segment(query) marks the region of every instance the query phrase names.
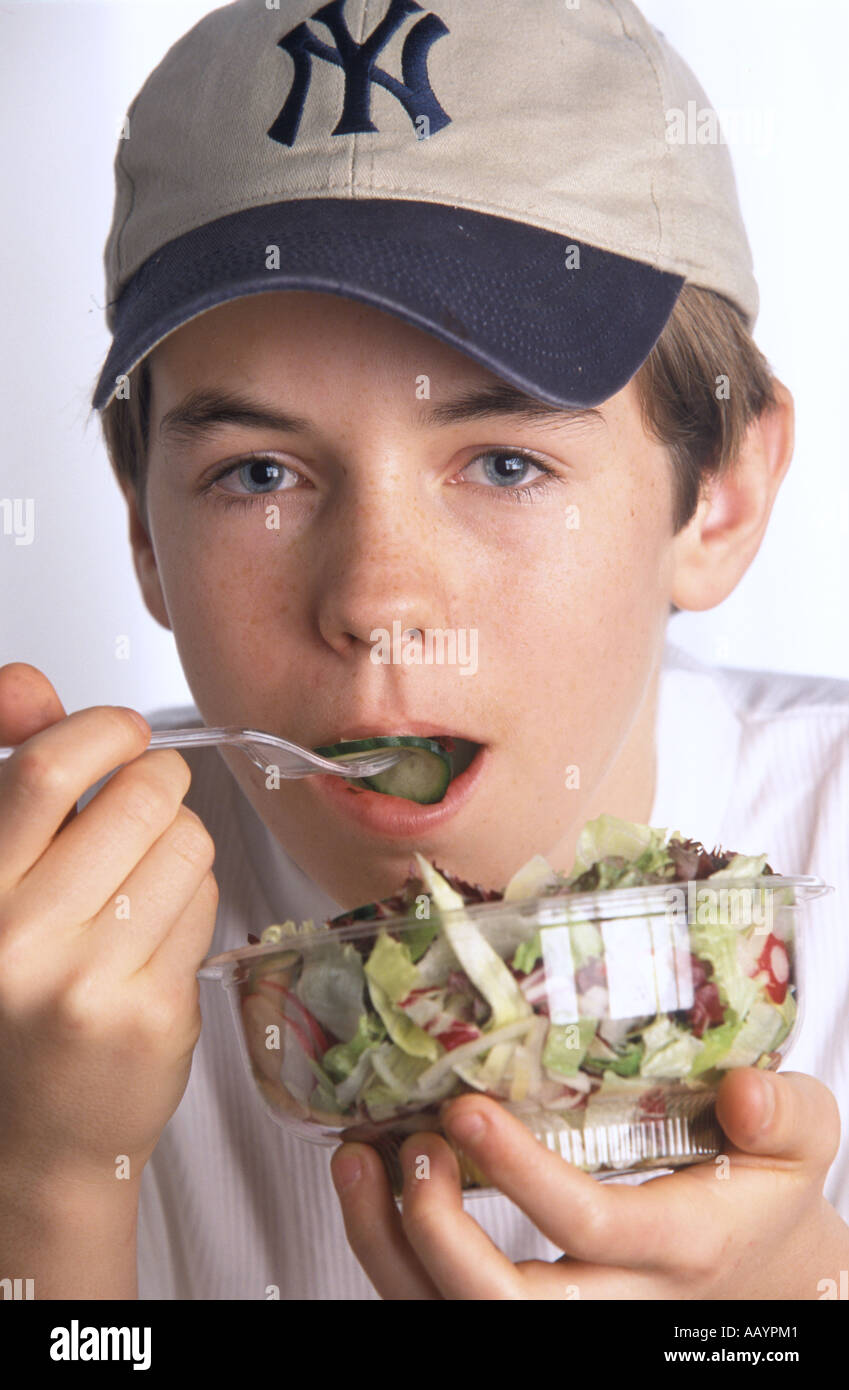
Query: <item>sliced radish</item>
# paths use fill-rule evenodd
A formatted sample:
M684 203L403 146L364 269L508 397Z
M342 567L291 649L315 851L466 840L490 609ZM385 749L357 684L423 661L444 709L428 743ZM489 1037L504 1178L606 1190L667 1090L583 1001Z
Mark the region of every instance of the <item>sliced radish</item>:
M286 1002L287 1010L291 1010L292 1019L298 1018L306 1027L320 1056L328 1049L330 1043L322 1028L314 1016L293 993L289 992ZM287 1018L291 1014L287 1013Z
M786 981L789 977L789 963L786 948L780 943L773 946L770 956L770 966L771 972L777 982L782 983Z
M284 1019L292 1024L298 1036L302 1034L310 1041L306 1049L310 1055L323 1055L330 1045L329 1041L318 1022L292 991L271 980L261 980L257 986L256 993L270 1000L279 1010Z
M480 1030L473 1024L457 1019L445 1030L433 1034L447 1051L473 1041L481 1036Z
M264 1077L272 1082L277 1082L281 1065L281 1048L268 1045L269 1039L268 1028L275 1027L279 1029L281 1017L278 1011L267 998L257 994L244 997L241 1004L246 1042L249 1054L255 1066ZM272 1035L275 1041L277 1035Z
M775 935L770 934L757 961L757 971L766 973L767 979L765 989L768 996L776 1005L781 1005L786 997L790 971L788 954L785 946Z

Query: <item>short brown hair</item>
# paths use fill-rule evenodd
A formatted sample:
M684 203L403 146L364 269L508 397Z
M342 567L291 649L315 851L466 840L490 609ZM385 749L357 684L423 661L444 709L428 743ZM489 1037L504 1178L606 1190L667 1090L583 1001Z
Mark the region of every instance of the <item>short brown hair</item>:
M751 337L737 308L714 292L685 284L661 336L635 377L645 431L668 450L675 483L674 535L684 528L693 517L706 484L733 464L749 425L764 411L775 407L774 380L767 362ZM151 387L148 359L144 359L130 372L127 398L114 397L102 413L101 421L107 451L118 480L133 485L143 519L147 517L145 494Z
M656 345L635 376L645 431L668 449L675 481L674 535L691 521L707 484L733 466L751 422L777 405L774 377L767 362L751 336L739 311L728 301L714 292L685 285Z

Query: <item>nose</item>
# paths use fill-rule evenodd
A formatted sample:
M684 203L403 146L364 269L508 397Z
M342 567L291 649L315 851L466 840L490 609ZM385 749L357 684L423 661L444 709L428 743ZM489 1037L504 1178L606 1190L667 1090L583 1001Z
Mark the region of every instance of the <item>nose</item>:
M445 547L440 538L439 521L425 488L395 475L390 481L385 474L363 486L347 485L334 501L332 517L326 517L319 591L319 627L325 641L341 653L358 645L372 649L380 632L392 633L398 623L401 633L449 625Z

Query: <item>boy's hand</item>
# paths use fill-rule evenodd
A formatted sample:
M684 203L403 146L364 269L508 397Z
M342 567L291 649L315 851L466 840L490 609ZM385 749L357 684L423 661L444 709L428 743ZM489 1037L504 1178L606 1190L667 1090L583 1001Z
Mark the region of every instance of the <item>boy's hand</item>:
M216 916L217 888L211 870L215 846L199 819L181 803L191 781L187 762L171 749L143 753L151 732L141 717L119 707L92 707L67 717L49 681L32 666L16 663L0 668L0 744L22 745L0 768L0 1175L8 1187L17 1176L81 1192L112 1189L124 1155L122 1175L136 1181L185 1088L201 1022L195 971L209 948ZM79 814L74 806L85 790L117 765L134 759L119 770Z
M378 1153L363 1144L345 1144L333 1155L332 1170L338 1189L350 1160L362 1162L362 1176L340 1194L348 1241L375 1288L385 1299L600 1299L604 1300L817 1299L819 1280L837 1279L849 1260L849 1229L822 1195L823 1181L839 1145L840 1119L832 1093L815 1079L799 1073L769 1074L749 1067L728 1073L721 1085L716 1109L725 1134L728 1163L705 1162L635 1187L600 1183L542 1146L508 1111L483 1096L463 1096L445 1107L446 1124L480 1116L484 1128L474 1140L455 1140L496 1187L520 1207L544 1236L566 1253L554 1263L532 1260L513 1264L491 1241L462 1204L457 1163L449 1146L436 1134L411 1135L400 1150L405 1179L402 1215L398 1212ZM428 1156L430 1177L416 1177L416 1159ZM775 1109L761 1130L762 1107L772 1093Z

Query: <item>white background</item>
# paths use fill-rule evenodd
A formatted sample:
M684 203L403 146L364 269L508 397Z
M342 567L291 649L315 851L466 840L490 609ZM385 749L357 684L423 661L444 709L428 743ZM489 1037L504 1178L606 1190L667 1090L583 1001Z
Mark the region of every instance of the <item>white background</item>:
M143 607L131 564L124 507L107 460L89 398L109 342L103 317L102 249L111 218L112 166L122 116L141 83L174 41L215 5L180 0L100 3L11 3L0 4L0 138L3 147L0 334L1 415L0 496L36 499L36 543L21 547L0 530L1 662L27 660L47 672L69 711L94 703L127 703L143 710L190 700L170 634L159 628ZM797 451L759 555L733 595L716 610L672 618L670 637L702 659L734 666L828 674L849 679L849 476L845 420L849 363L847 284L846 54L849 49L849 3L833 0L644 0L643 11L667 36L696 72L715 108L772 113L773 142L730 141L762 299L757 341L797 398ZM115 659L116 639L130 637L130 660Z

